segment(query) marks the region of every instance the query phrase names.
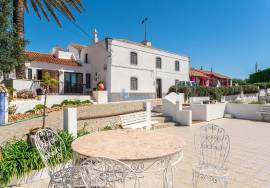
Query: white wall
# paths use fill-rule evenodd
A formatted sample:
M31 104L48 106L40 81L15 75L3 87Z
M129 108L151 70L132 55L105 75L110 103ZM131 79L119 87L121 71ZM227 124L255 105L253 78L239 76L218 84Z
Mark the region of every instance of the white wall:
M55 104L59 104L64 100L82 100L80 101L87 100L91 100L91 97L86 95L48 95L47 100L47 107L50 107ZM44 96L41 96L41 100L35 100L37 99L29 100L18 100L10 102L10 105L16 105L17 109L16 113L23 113L27 111L31 110L38 104L43 104L44 102Z
M223 118L224 116L226 105L226 103L218 103L216 104L191 104L192 118L192 120L205 121L210 121L216 119Z
M162 92L167 93L170 86L174 85L176 80L189 80L189 57L181 56L177 54L156 49L151 47L147 47L143 45L126 42L121 41L116 39L111 41L111 48L112 52L111 61L111 80L112 86L110 92L121 92L125 89L127 92L142 93L156 93L156 89L155 82L156 78L162 78ZM139 87L137 91L130 91L130 77L134 76L138 78L138 87ZM136 52L138 59L138 65L130 65L130 52ZM156 57L160 57L162 60L162 69L156 69ZM175 72L175 62L177 59L180 63L180 72Z
M257 113L259 110L259 104L238 104L228 103L226 106L226 112L227 114L231 114L234 118L242 119L255 120L260 120L262 119L261 115Z
M185 125L190 126L192 123L192 112L189 110L184 110L182 109L182 105L184 101L184 94L182 93L178 94L171 92L173 93L171 93L163 98L162 100L162 104L163 114L172 118L173 120L174 121L180 123L181 125Z
M103 81L107 91L109 86L109 85L107 82L107 74L109 70L108 61L110 54L108 51L107 53L105 41L101 41L96 44L83 49L81 53L81 61L84 62L85 60L85 55L87 52L88 56L88 64L91 64L91 84L92 90L94 87L95 89L98 82ZM103 68L106 66L107 66L107 70Z

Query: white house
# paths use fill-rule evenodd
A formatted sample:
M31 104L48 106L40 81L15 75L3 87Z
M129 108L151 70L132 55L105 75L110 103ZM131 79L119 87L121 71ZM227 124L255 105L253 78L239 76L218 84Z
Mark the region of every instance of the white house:
M26 73L28 81L28 87L24 79L24 84L20 84L20 81L14 82L12 86L18 90L23 89L30 89L34 90L39 87L39 80L41 80L45 72L49 72L55 79L59 80L59 85L51 89L51 93L70 94L87 94L96 89L96 85L102 80L108 92L108 97L109 101L133 100L151 98L160 98L166 94L170 86L174 85L176 81L189 81L190 58L185 56L152 47L151 42L134 42L122 39L105 38L104 40L98 41L96 29L93 36L93 44L89 46L74 44L70 44L66 50L57 47L53 49L50 54L35 52L27 52L30 61L26 62Z
M90 85L95 86L100 81L104 81L109 97L109 101L131 100L161 97L167 93L170 86L174 85L176 81L188 81L189 79L190 57L185 56L152 47L150 42L142 43L134 42L122 39L105 38L105 40L97 41L97 36L95 31L94 44L81 50L81 61L87 58L91 65L92 84Z
M80 62L78 54L75 54L82 48L87 47L85 46L74 44L69 45L69 47L72 51L62 49L58 47L53 48L52 53L45 53L29 51L25 53L29 60L25 63L26 69L26 80L21 80L14 78L11 73L9 80L5 80L6 85L10 86L16 89L17 91L25 89L35 91L40 87L40 82L43 77L45 72L47 72L59 82L58 86L50 88L50 93L61 94L89 94L91 90L91 65L87 63Z

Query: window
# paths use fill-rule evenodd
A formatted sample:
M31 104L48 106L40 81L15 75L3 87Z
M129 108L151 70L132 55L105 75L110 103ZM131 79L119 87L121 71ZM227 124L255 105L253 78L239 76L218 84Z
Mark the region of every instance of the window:
M37 80L42 80L42 71L43 70L39 69L37 71Z
M83 74L81 73L65 72L64 75L64 93L83 93Z
M85 62L87 65L88 61L88 54L85 54Z
M131 82L130 89L133 90L138 90L138 81L136 77L131 77Z
M179 61L175 61L175 71L180 71L180 62Z
M91 88L91 74L87 73L86 74L86 88L89 89Z
M27 69L27 77L28 79L32 79L32 69Z
M161 69L162 67L162 61L160 57L157 57L156 60L156 68Z
M133 52L131 52L130 55L130 64L135 65L137 65L138 61L137 63L137 53Z

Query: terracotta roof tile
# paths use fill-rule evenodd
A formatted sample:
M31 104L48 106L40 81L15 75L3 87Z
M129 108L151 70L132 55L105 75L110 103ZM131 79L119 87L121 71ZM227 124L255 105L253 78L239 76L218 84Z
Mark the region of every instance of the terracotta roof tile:
M190 76L203 77L208 78L210 77L202 73L195 69L191 69L190 72Z
M209 76L213 76L221 79L232 79L229 77L224 75L214 72L203 70L197 70L200 72Z
M80 66L80 65L77 61L69 59L62 59L54 57L52 54L41 53L37 52L26 52L26 55L30 60L31 61L44 63L61 64L71 66Z

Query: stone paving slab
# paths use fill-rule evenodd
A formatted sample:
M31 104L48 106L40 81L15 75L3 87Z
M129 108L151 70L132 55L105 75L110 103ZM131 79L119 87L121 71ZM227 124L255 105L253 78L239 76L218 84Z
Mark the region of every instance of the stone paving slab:
M229 119L219 119L212 122L225 128L229 133L231 140L231 149L228 166L230 175L229 184L228 188L270 188L270 135L269 137L270 129L270 123L258 122L245 120ZM201 123L191 126L193 127L172 127L155 130L159 132L171 134L184 138L186 144L184 150L184 159L175 167L175 175L174 188L192 188L192 164L196 162L196 158L194 153L193 138L194 133L199 127L206 123ZM159 180L163 177L149 177L141 186L141 188L160 188L163 186ZM39 184L21 186L25 188L40 187L46 187L47 183L48 182L44 181ZM198 188L207 188L212 187L211 185L200 182ZM217 185L215 187L222 187Z

